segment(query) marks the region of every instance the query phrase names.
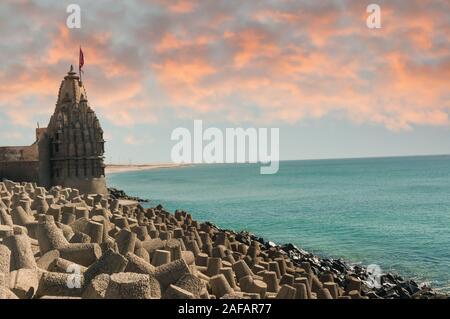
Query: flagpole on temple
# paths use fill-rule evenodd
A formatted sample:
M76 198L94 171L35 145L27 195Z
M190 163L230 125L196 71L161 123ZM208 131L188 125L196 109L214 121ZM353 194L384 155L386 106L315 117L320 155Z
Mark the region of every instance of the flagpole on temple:
M79 58L79 71L80 83L82 83L82 68L84 64L84 56L83 52L81 48L81 47L80 45Z

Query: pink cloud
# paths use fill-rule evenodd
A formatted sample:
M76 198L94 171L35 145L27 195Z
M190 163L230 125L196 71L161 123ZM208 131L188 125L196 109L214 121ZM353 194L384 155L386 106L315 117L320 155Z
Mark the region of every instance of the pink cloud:
M200 35L193 39L180 38L169 32L165 34L162 38L159 43L156 44L155 49L156 53L165 53L176 50L183 49L188 47L199 46L204 46L212 42L213 40L211 36L204 35Z
M10 44L18 52L17 56L8 52L8 62L0 68L0 99L15 107L9 108L0 102L0 111L18 125L30 125L36 115L52 112L59 84L70 63L76 63L78 47L81 42L86 56L85 82L90 102L108 121L117 126L129 126L141 123L153 123L172 116L193 117L200 115L237 122L248 121L267 123L278 121L294 123L306 118L320 118L332 113L347 117L354 122L382 125L391 130L410 129L417 125L448 125L450 108L448 88L450 83L449 5L410 1L407 7L397 1L382 3L382 30L369 30L365 24L365 3L359 2L338 6L336 2L314 2L303 5L288 1L279 3L253 2L243 6L220 1L209 2L157 0L158 11L148 4L135 13L138 21L123 19L105 19L110 16L117 17L121 12L103 12L104 21L96 21L95 9L86 30L73 31L46 15L46 11L21 5L18 12L37 21L46 31L44 40L28 46L22 41ZM25 39L28 34L17 34L18 38ZM34 51L37 44L40 52Z
M178 13L187 13L192 12L196 5L196 2L191 0L180 0L178 1L172 2L168 4L168 7L171 12Z

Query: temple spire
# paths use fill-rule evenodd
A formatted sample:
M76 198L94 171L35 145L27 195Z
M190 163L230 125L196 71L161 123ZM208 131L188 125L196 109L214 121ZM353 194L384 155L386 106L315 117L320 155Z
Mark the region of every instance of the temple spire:
M50 143L50 158L51 184L76 188L86 193L107 193L104 168L104 146L103 131L95 113L88 105L85 88L80 84L81 80L74 70L73 64L68 73L62 80L54 113L47 128L47 133Z
M72 64L70 67L70 71L69 69L68 75L72 77L76 76L76 72L74 72L74 69Z

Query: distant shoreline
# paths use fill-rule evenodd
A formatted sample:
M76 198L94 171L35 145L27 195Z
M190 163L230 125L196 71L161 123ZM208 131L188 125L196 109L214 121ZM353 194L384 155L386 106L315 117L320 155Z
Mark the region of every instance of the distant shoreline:
M190 163L181 164L171 163L156 163L154 164L106 164L105 173L107 174L138 171L155 169L170 168L184 167L194 165ZM351 160L361 160L388 159L407 158L430 157L450 157L450 154L425 154L423 155L412 155L384 156L362 157L352 157L332 158L290 159L280 160L280 162L295 162L299 161L303 162L320 161L328 161ZM198 163L204 165L231 164L238 164L236 163ZM258 162L254 163L238 163L241 164L261 164Z
M106 164L105 173L108 174L125 172L129 172L146 170L166 168L172 168L188 166L191 164L186 164L164 163L160 163L158 164L137 164L133 165L121 164Z

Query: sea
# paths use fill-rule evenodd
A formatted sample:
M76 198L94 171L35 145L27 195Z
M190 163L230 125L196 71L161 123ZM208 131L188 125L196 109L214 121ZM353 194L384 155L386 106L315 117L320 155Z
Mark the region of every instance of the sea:
M328 258L340 258L350 263L379 266L383 272L391 271L446 292L450 292L450 155L430 156L348 159L281 161L278 173L273 175L260 175L260 164L198 164L190 166L108 174L107 179L110 186L122 189L129 194L151 200L150 205L162 204L168 210L185 210L193 214L195 220L210 221L223 228L237 230L246 230L278 244L291 243L309 252Z

